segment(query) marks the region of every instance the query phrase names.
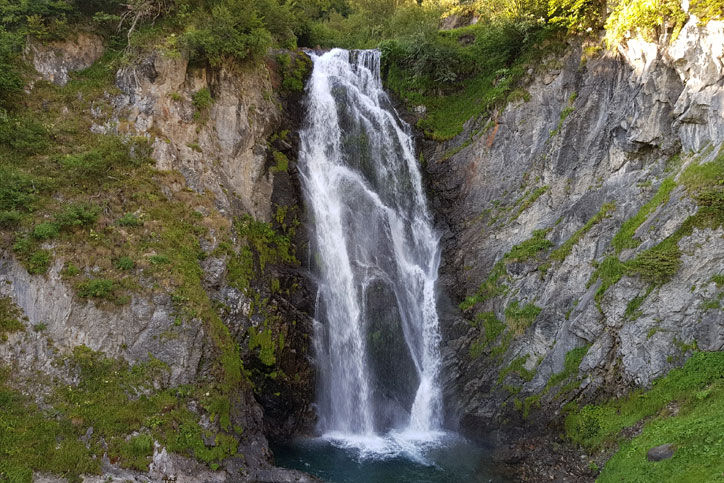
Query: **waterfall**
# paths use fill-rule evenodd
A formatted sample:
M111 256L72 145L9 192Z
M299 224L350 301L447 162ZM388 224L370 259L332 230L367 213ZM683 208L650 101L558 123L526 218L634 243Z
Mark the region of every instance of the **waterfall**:
M435 291L440 254L439 239L433 229L409 127L399 119L380 83L380 52L333 50L322 55L310 54L315 65L306 89L306 119L302 130L299 165L310 221L312 263L318 286L315 320L314 345L318 376L317 408L320 432L344 440L374 438L380 435L401 434L423 440L440 431L442 423L441 392L438 381L440 368L439 333Z

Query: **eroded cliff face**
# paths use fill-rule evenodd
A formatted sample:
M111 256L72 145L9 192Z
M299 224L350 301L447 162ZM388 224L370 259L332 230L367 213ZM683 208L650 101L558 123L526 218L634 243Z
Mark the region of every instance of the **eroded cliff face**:
M604 52L594 45L571 41L563 53L529 69L528 100L515 101L490 119L468 122L465 133L446 145L425 146L431 198L445 231L441 283L454 302L444 316L445 381L450 420L469 436L480 437L500 427L554 419L567 402L623 392L645 385L682 363L693 350L714 351L724 350L724 321L718 277L724 270L724 229L707 217L721 206L702 194L702 185L691 181L693 170L716 159L724 138L724 70L723 61L724 23L712 21L702 27L693 16L676 39L662 38L658 44L631 38L615 52Z
M303 230L294 230L301 216L299 186L296 178L296 130L301 92L279 89L285 72L273 60L251 66L190 66L186 59L153 51L117 71L116 86L110 86L88 112L68 113L93 119L91 132L128 138L145 137L158 172L180 172L183 178L171 175L156 178L165 197L186 202L204 227L199 240L203 288L238 347L246 373L243 384L233 391L229 402L234 437L239 439L239 453L213 469L172 453L156 443L149 474L120 468L104 456L102 477L87 477L87 481L174 480L178 481L308 481L307 475L273 468L266 435L283 438L307 428L313 384L308 352L309 302L300 262L290 263L306 246ZM8 298L19 307L24 328L5 335L0 342L0 360L13 369L12 382L43 405L43 398L58 385L78 383L78 373L62 362L80 345L132 364L159 360L168 369L152 381L156 389L211 383L217 375L213 364L219 358L218 336L201 317L180 315L178 297L143 274L128 303L117 306L80 297L62 273L65 260L59 256L45 275L31 275L9 250L0 259L0 296ZM61 85L68 83L69 72L86 69L103 54L101 39L83 34L71 41L48 45L32 42L25 53L43 79ZM243 233L236 229L240 219L256 227L268 227L262 236L273 239L273 229L283 233L284 249L292 250L283 261L268 254L259 277L247 277L249 266L238 269L244 246L258 249L247 230ZM220 420L193 403L208 448L214 449ZM299 54L282 53L304 70L307 60ZM243 270L246 278L229 275L229 265L237 264L237 271ZM41 481L54 481L53 476L36 475Z

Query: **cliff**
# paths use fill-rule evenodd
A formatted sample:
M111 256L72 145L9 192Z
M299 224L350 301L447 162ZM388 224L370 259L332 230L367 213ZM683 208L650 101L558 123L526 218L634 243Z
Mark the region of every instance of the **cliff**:
M441 283L452 300L444 318L445 383L451 423L471 437L486 438L491 432L508 442L513 434L532 433L560 421L571 407L651 386L652 382L682 364L695 351L724 350L724 316L720 302L724 252L721 197L721 145L724 140L722 47L723 22L713 21L703 24L693 15L675 39L665 35L655 43L633 37L613 51L603 51L595 41L568 40L563 55L550 55L529 69L522 85L525 94L488 118L468 121L462 134L448 143L423 142L431 197L445 235ZM551 465L528 478L565 477ZM549 428L542 431L554 434L562 429Z
M151 49L124 61L93 34L82 33L68 40L45 43L30 41L24 55L39 73L30 76L22 106L11 114L16 125L37 130L33 143L46 148L23 151L12 145L7 153L12 179L32 179L33 187L14 186L32 206L17 206L4 234L0 267L2 313L0 359L10 371L0 374L12 417L25 431L7 447L34 445L29 460L0 463L0 473L25 480L24 462L73 479L84 473L83 481L173 480L182 481L311 481L301 473L274 468L266 437L284 438L309 426L313 382L307 337L311 327L306 286L297 254L306 244L303 230L295 230L302 216L295 167L301 81L309 69L309 59L293 52L280 52L258 64L191 65L185 57ZM36 462L48 437L61 442L56 457ZM55 481L55 477L36 472L36 481ZM64 415L46 420L48 411ZM74 447L79 434L85 446Z

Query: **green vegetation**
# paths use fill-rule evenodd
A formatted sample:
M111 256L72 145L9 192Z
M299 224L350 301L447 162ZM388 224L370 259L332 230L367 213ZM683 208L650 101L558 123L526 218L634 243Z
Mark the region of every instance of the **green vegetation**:
M78 371L79 381L77 385L56 387L48 400L52 406L42 409L6 384L6 376L0 375L0 400L3 410L0 415L0 476L12 482L30 482L33 471L47 471L77 482L80 474L100 474L100 458L104 452L123 467L147 471L152 451L152 441L156 440L173 452L194 457L206 463L216 463L236 453L237 443L235 438L223 432L214 435L206 433L198 424L199 416L187 408L192 399L200 400L202 407L209 409L211 398L205 395L208 388L182 387L157 391L153 384L167 369L163 363L152 358L148 363L131 367L121 361L109 359L80 345L66 362ZM80 440L90 426L94 429L88 440L89 448ZM209 447L204 442L203 436L215 436L216 446ZM136 431L141 433L127 440L127 435Z
M518 218L522 213L526 210L545 193L550 189L547 185L535 189L526 197L522 201L517 211L512 218L511 222Z
M721 415L724 410L724 352L694 353L681 369L672 370L667 376L654 382L653 386L649 391L637 390L625 397L594 406L590 405L568 414L565 424L567 436L574 442L582 445L592 451L618 444L618 450L605 466L599 481L623 481L642 482L651 480L696 482L701 481L716 481L724 470L721 454L724 449L724 424ZM673 458L660 462L648 462L645 456L649 448L670 442L677 448ZM643 432L627 442L621 430L643 422Z
M584 226L579 229L567 240L559 247L550 253L549 259L561 262L566 259L571 252L573 248L591 228L610 216L610 213L615 210L615 203L611 202L602 205L598 213L588 220Z
M550 229L544 229L540 230L535 230L531 238L513 247L502 259L506 262L522 262L534 257L552 246L552 242L551 242L545 238L550 231Z
M520 335L525 332L525 330L531 326L542 310L541 308L536 306L532 303L528 303L523 306L520 305L519 301L514 299L510 303L505 310L505 318L506 324L510 331L515 335Z
M0 296L0 341L7 339L7 333L25 330L25 326L21 321L22 313L18 306L8 297L4 296Z
M647 219L652 212L660 206L668 202L671 191L677 186L672 178L666 178L662 183L654 197L640 208L636 215L626 220L614 237L611 243L617 253L619 253L624 249L638 247L641 242L633 238L636 231Z
M507 287L503 282L508 276L504 262L500 261L495 264L486 280L481 284L476 293L467 297L459 306L461 310L465 311L494 297L506 293Z
M502 384L506 377L511 374L515 374L523 380L527 382L533 379L536 373L535 369L531 370L526 369L524 366L527 361L529 356L525 355L517 358L512 361L504 368L500 371L497 380L498 384Z
M543 392L546 393L559 384L572 378L574 379L569 384L564 386L559 390L559 394L563 394L574 388L578 385L577 377L580 364L590 348L590 344L582 347L572 349L566 353L563 370L560 372L552 375L548 381Z
M559 134L565 121L570 114L574 111L573 105L577 97L577 93L575 92L569 96L568 100L568 104L562 110L559 116L559 120L556 128L552 132L551 130L550 136L553 137Z

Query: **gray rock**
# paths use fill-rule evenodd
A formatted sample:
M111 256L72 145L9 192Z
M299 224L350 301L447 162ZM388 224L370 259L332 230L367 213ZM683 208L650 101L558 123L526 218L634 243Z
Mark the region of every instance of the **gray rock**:
M671 458L674 454L676 449L673 444L664 444L650 449L647 453L647 460L655 462L665 460Z
M78 71L88 68L104 53L102 38L92 34L82 32L77 34L75 39L45 43L32 39L26 44L25 55L31 62L36 70L44 80L63 86L69 81L69 72Z
M558 248L580 230L608 202L616 208L579 238L563 261L549 261L544 272L538 266L546 260L507 264L503 294L476 307L475 311L492 311L504 322L506 309L514 300L533 303L542 309L531 327L511 341L504 356L497 360L489 357L489 348L477 359L470 360L470 344L482 337L482 330L462 321L459 311L442 316L446 406L463 431L474 436L516 418L512 399L541 394L551 376L563 372L567 355L572 349L588 346L576 376L583 381L565 397L556 397L555 387L541 399L546 417L553 417L570 398L607 393L621 394L634 387L645 387L687 358L695 341L699 350L720 350L724 341L724 312L703 307L722 292L710 282L712 276L724 272L724 230L697 229L679 241L682 265L670 281L649 291L647 283L636 275L624 276L600 295L601 281L592 279L598 265L612 255L625 262L670 237L698 208L682 185L672 191L667 202L653 210L633 235L636 246L616 253L610 242L625 221L636 214L669 175L675 178L688 164L712 160L724 139L724 52L724 22L710 22L703 27L693 17L671 45L666 38L657 43L635 38L627 40L614 54L609 52L581 64L582 47L574 41L563 55L542 60L526 89L531 94L528 102L510 104L491 120L469 121L458 138L443 145L429 142L424 145L431 202L443 233L440 284L456 303L475 292L494 266L513 246L530 238L536 229L550 229L547 238ZM504 382L522 390L514 396L497 382L501 370L518 357L526 357L526 368L536 373L528 382L512 373ZM536 187L548 189L521 212L519 208ZM473 137L473 142L443 162L443 153ZM667 167L667 160L683 148L682 167ZM693 153L708 143L714 148L706 155ZM481 135L474 134L489 121L494 126ZM562 123L561 112L570 105L573 109Z

